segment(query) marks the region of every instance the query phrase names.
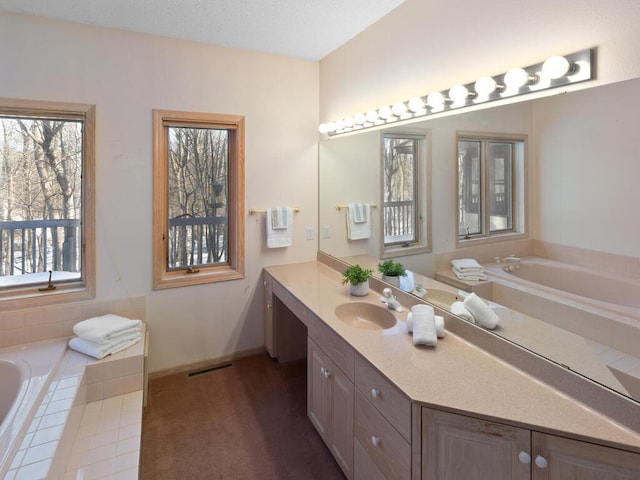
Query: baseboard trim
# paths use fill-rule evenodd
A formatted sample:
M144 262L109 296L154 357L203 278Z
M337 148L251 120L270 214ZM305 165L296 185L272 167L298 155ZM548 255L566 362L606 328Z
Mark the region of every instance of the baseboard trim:
M264 347L257 348L241 351L228 355L209 359L198 362L183 365L153 372L150 372L148 376L150 380L171 375L190 372L190 371L199 370L210 367L215 367L238 359L263 353L267 353Z

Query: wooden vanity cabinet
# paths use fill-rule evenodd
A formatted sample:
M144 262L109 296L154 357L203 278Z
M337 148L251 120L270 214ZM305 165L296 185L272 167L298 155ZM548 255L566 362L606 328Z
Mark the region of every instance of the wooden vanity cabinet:
M308 337L307 346L307 410L308 416L328 447L347 478L353 479L354 452L353 448L354 384L338 367L314 340Z
M608 480L640 480L640 454L542 433L503 424L422 407L422 480L483 480L488 478L510 480L566 480L571 479Z
M270 356L273 358L277 357L277 348L276 341L277 337L273 309L273 289L272 291L273 280L270 274L263 270L263 296L264 334L264 342L265 348Z

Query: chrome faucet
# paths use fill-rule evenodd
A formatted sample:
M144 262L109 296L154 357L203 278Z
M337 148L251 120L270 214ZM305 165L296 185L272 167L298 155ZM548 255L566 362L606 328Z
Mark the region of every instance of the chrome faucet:
M393 296L391 288L384 288L383 291L383 295L380 299L383 303L387 304L388 308L389 308L398 312L402 312L403 308L398 301L395 296Z
M515 256L514 254L510 254L509 256L503 258L502 261L505 263L516 262L520 262L521 260L520 258Z

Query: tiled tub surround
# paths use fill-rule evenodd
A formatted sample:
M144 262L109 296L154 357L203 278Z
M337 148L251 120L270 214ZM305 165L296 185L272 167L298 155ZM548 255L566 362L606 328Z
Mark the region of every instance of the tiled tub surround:
M48 379L40 381L41 392L32 395L33 405L24 405L22 428L14 429L15 437L12 447L8 449L7 459L0 469L0 478L7 480L48 478L53 479L108 479L137 479L143 395L144 341L116 354L97 360L66 348L68 337L3 348L0 355L20 355L24 351L44 352L53 363Z

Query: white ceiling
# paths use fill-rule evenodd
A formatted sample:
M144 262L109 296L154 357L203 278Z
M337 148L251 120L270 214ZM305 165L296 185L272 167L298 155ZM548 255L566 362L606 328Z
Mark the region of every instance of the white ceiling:
M319 60L401 4L405 0L43 0L0 0L0 16L2 9L13 12L42 16L100 26L159 35L288 56L309 60Z

